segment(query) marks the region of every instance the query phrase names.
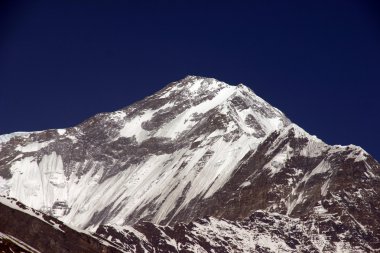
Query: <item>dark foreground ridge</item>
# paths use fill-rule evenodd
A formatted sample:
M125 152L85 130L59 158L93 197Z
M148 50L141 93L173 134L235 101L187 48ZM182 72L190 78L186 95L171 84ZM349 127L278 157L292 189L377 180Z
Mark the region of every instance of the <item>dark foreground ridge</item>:
M55 218L28 207L14 199L0 197L0 251L5 253L18 252L44 252L66 253L70 252L81 253L91 253L95 252L110 253L118 253L122 252L104 239L97 238L83 231L78 231L67 226Z

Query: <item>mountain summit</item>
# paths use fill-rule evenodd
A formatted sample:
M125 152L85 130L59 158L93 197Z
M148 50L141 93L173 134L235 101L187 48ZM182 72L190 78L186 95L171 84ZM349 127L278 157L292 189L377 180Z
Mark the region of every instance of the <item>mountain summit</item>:
M125 229L121 236L128 241L133 233L142 241L142 235L149 237L145 229L146 224L173 226L194 221L209 215L216 219L244 222L227 226L245 226L244 220L257 210L255 219L280 220L284 223L296 224L299 220L305 227L311 249L322 250L354 249L368 251L379 246L380 222L374 217L380 217L380 166L368 153L356 146L330 146L293 123L280 111L269 104L244 85L232 86L212 78L188 76L181 80L171 83L156 93L119 111L98 114L73 128L0 136L0 194L12 197L33 208L60 219L70 225L111 237ZM201 226L223 226L221 220L201 221ZM194 228L188 227L186 232L189 237L196 237ZM155 243L149 240L141 243L148 247L155 248ZM298 238L300 245L307 243ZM257 223L253 222L247 229Z

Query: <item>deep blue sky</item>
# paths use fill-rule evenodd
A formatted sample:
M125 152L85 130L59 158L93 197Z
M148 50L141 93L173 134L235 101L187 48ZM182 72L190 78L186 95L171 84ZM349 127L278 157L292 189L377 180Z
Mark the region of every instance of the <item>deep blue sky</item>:
M214 77L232 84L244 83L266 100L283 111L291 120L330 144L358 144L380 160L380 134L379 127L380 95L380 8L376 1L325 0L315 1L155 1L148 2L138 1L68 1L2 1L0 5L0 134L16 131L28 131L72 126L99 112L116 110L155 92L169 82L177 80L189 74Z

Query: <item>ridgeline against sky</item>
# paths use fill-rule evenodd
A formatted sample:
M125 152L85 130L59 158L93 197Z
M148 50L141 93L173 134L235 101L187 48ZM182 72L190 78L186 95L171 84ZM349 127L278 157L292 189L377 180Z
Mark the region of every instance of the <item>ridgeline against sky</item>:
M379 4L374 1L335 1L304 2L264 1L252 3L237 3L233 1L203 1L187 3L178 1L154 1L136 4L125 1L104 2L100 1L3 1L0 6L0 111L1 115L0 134L18 131L29 131L72 126L99 112L119 109L155 92L171 81L190 75L210 76L232 84L244 83L269 102L283 111L294 122L331 144L346 144L353 143L361 146L380 160L378 124L380 124L379 111L380 31Z

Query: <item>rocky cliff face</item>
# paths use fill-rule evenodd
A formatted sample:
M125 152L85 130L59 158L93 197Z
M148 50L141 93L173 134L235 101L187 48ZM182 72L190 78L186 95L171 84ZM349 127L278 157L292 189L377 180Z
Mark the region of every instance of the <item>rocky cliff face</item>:
M73 128L27 133L17 133L0 137L0 194L16 198L27 205L53 216L71 225L94 232L102 225L116 228L141 224L171 225L166 229L174 229L181 222L185 224L206 216L212 216L215 222L232 223L245 220L256 210L281 214L282 219L315 224L329 224L325 229L347 233L340 236L333 236L326 233L326 246L338 250L342 243L365 250L379 248L380 224L376 217L380 217L380 164L358 146L329 146L291 122L284 114L264 101L244 85L232 86L214 79L189 76L130 106L115 112L99 114ZM158 246L148 240L147 247ZM312 236L310 227L305 234ZM307 243L299 238L300 245ZM313 244L317 250L322 249Z

